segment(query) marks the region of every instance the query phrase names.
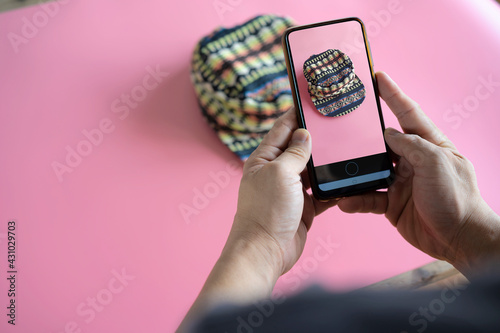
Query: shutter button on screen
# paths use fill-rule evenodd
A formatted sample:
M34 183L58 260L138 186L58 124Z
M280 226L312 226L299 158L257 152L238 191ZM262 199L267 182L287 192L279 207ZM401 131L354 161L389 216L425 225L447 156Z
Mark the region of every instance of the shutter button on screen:
M359 171L359 166L354 162L350 162L346 164L345 169L346 173L351 176L355 176Z

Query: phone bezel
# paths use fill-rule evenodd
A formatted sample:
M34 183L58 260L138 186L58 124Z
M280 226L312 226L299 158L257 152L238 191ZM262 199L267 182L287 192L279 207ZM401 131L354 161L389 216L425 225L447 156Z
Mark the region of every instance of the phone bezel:
M377 106L382 133L382 137L385 130L385 125L380 100L378 87L375 74L373 68L373 62L370 45L367 36L365 26L361 19L354 17L339 19L292 27L287 29L282 36L282 43L285 56L285 60L297 116L299 127L306 128L305 121L298 91L299 91L293 63L289 41L289 35L296 31L319 27L327 25L332 25L351 21L355 21L359 23L362 30L365 49L368 58L371 77L375 93ZM314 168L315 168L312 155L308 162L307 168L313 194L318 200L327 200L335 198L356 195L368 191L386 188L394 181L395 175L394 169L392 163L389 163L390 167L390 175L386 178L366 183L359 184L328 191L321 190L319 186ZM390 149L384 139L386 150L387 158L391 161Z

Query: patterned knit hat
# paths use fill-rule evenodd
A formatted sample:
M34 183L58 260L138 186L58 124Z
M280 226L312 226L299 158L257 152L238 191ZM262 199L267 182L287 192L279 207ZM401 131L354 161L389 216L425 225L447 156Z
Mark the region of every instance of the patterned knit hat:
M290 108L293 104L281 41L282 33L292 25L292 19L267 15L256 17L241 25L231 28L218 28L199 42L195 49L192 61L191 79L203 114L224 144L245 161L260 143L263 137L271 128L277 118Z
M330 117L336 117L348 114L360 106L365 99L366 91L362 82L354 72L353 64L350 58L340 50L332 50L330 49L320 54L313 55L306 60L303 67L303 71L308 84L308 90L315 106L322 115Z

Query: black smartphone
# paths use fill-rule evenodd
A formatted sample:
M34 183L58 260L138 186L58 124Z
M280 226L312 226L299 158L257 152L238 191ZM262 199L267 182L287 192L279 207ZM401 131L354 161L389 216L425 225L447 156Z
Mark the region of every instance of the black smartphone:
M308 129L312 137L312 155L307 168L314 196L321 200L354 195L359 193L388 187L394 179L394 169L383 134L385 129L370 49L364 24L359 18L347 18L289 28L283 35L283 45L289 78L299 126Z

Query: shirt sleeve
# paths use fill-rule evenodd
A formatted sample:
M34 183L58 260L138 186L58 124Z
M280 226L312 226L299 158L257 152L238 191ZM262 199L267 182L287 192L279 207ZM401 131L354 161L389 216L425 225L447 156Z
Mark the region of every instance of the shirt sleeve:
M358 291L340 294L328 292L320 288L312 288L285 299L270 299L242 307L225 307L214 310L195 325L194 332L236 332L240 333L271 332L391 332L399 333L421 332L500 332L500 275L494 274L473 282L469 285L458 284L450 282L440 289L422 292L416 291L392 291L380 292Z

